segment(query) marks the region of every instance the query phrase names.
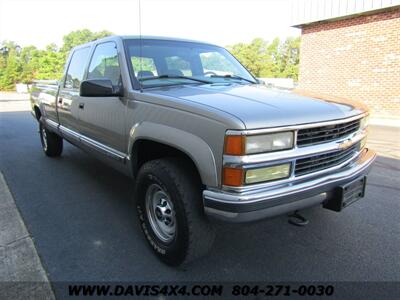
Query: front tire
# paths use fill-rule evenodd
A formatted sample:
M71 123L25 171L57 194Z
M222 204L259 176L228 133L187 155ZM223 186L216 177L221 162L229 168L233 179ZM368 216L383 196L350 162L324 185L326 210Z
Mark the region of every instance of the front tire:
M42 148L45 154L50 157L57 157L61 155L63 148L63 140L61 137L54 133L48 130L43 124L40 120L39 124L39 128L40 138L42 146Z
M158 257L165 263L172 266L176 266L187 263L206 254L214 242L215 232L213 227L206 218L203 212L200 181L192 166L183 159L173 158L159 159L147 162L141 167L136 181L135 192L137 204L137 209L142 230L150 246Z

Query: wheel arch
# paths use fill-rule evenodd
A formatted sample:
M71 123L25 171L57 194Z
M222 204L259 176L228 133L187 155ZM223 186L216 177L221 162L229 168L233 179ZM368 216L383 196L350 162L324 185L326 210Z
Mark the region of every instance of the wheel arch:
M192 163L200 178L203 185L210 186L218 186L218 180L216 164L212 150L206 142L197 136L182 130L164 125L147 122L143 122L134 126L130 131L129 142L129 150L133 175L135 177L141 165L147 160L170 156L182 156L186 158Z
M40 121L40 119L42 115L41 111L38 105L35 104L33 108L34 114L35 114L35 118L38 120L36 121Z

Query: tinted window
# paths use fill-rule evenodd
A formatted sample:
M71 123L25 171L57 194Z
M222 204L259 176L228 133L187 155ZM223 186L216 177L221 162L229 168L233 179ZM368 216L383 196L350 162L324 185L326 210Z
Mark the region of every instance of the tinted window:
M88 79L110 79L115 86L119 83L121 73L118 60L118 55L117 48L116 44L112 42L108 42L97 45L89 66Z
M83 78L88 57L90 48L88 46L87 48L83 48L81 49L75 50L72 56L68 69L67 73L64 87L66 88L70 88L79 89L80 85L81 82Z

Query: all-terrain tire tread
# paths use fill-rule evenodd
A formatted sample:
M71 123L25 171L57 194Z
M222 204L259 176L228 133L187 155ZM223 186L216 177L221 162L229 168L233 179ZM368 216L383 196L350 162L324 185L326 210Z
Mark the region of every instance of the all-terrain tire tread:
M189 238L187 250L184 261L180 265L185 265L198 258L206 254L212 246L215 236L215 230L204 214L202 202L201 187L201 183L191 164L184 159L171 157L172 158L167 158L159 159L147 162L143 167L147 169L161 169L171 178L180 194L180 199L182 200L186 216L189 233ZM187 193L191 193L193 195L187 195Z

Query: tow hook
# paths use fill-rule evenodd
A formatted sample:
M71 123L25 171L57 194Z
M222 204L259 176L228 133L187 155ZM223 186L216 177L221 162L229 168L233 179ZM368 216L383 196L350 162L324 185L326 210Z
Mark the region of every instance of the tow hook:
M304 226L308 224L309 222L310 221L303 216L299 214L297 210L292 213L293 214L288 215L288 223L297 226Z

